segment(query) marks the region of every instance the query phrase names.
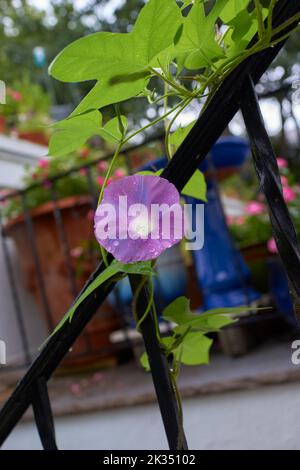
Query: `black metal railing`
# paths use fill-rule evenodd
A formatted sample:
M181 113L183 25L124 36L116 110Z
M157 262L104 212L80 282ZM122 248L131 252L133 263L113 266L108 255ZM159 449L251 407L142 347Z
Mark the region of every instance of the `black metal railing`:
M286 269L292 287L296 307L299 302L299 282L300 268L299 249L295 233L282 196L277 165L259 111L254 86L279 52L285 42L282 42L247 59L223 82L187 137L165 169L162 176L174 184L178 190L182 189L240 107L241 108L252 145L254 160L262 189L265 193L270 209L271 218L281 257ZM65 324L57 334L51 338L32 365L4 406L0 414L0 445L6 439L30 404L34 406L36 422L44 449L56 449L49 398L47 392L47 382L76 339L90 320L113 287L111 282L100 287L79 306L72 322ZM156 340L154 328L154 312L150 313L141 327L146 349L150 360L152 376L170 448L175 449L186 449L187 445L177 405L167 362ZM300 11L300 2L296 0L279 0L274 11L273 26L277 27ZM144 289L138 303L138 312L142 315L148 292ZM104 268L100 265L87 283L83 291L89 284ZM138 278L131 275L132 290L136 289Z

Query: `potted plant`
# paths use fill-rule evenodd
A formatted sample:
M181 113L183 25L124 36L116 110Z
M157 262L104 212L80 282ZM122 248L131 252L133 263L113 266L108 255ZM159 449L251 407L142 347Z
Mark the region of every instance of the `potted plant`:
M30 242L26 228L26 221L19 197L10 198L2 207L2 213L6 220L5 232L15 241L26 287L36 300L50 329L57 324L79 290L93 270L100 257L100 250L93 240L93 218L92 199L89 192L86 165L92 163L95 153L86 146L75 154L64 158L42 158L35 169L29 169L25 178L25 183L29 188L34 182L36 186L27 191L27 202L32 223L40 270L42 274L45 293L43 297L36 264L29 247ZM65 362L65 366L73 366L80 367L92 364L115 362L115 355L111 352L110 333L120 328L120 320L109 304L105 303L101 310L101 315L97 316L87 327L84 334L76 343ZM91 167L92 184L98 187L102 185L108 164L103 160ZM75 165L81 166L81 169L57 180L55 186L51 179L59 173L66 172ZM125 175L125 169L118 167L112 176L112 180ZM56 211L59 207L61 226L58 225ZM58 202L52 200L53 189ZM89 222L77 224L81 219ZM48 307L44 304L46 295ZM63 226L63 236L61 231Z
M286 314L289 322L293 321L293 311L291 302L289 296L289 291L285 273L279 258L276 243L273 237L266 205L264 199L261 194L257 194L256 199L251 199L251 191L248 187L244 195L244 214L236 217L231 217L227 220L234 240L240 248L252 272L253 281L256 288L262 292L267 292L271 289L275 302L281 311ZM300 235L300 188L296 181L295 177L289 168L287 160L278 157L277 162L280 172L284 198L290 211L298 235ZM230 181L231 191L233 186L233 180ZM280 301L283 296L285 298L285 302ZM280 283L277 282L280 276ZM274 283L278 284L276 288ZM286 308L283 308L284 302Z
M27 76L21 80L13 83L12 87L8 87L6 91L6 104L1 106L0 132L4 132L15 135L21 139L28 140L35 143L43 145L48 145L49 137L49 131L48 127L51 122L49 117L50 109L50 100L48 94L37 84L33 84Z

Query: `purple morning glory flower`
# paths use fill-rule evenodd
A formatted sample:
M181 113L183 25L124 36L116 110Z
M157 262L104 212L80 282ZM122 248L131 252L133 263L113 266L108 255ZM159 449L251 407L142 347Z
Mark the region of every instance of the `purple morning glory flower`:
M102 201L98 207L95 216L95 235L99 243L119 261L123 263L131 263L155 259L164 251L181 240L184 232L184 218L183 211L180 205L180 195L175 186L159 176L141 175L133 175L112 182L105 188Z

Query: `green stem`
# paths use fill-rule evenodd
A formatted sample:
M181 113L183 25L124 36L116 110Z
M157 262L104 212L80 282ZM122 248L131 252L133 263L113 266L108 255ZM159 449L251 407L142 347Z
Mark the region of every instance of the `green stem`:
M262 7L260 3L260 0L254 0L255 7L257 19L258 21L258 32L260 40L263 40L264 38L265 32L263 18L262 11Z
M141 128L134 132L130 135L124 140L123 145L124 145L130 141L133 138L140 133L156 124L162 121L180 107L185 100L183 100L178 103L178 104L165 114L162 116L161 116L150 123Z
M105 176L104 182L101 188L98 200L98 206L101 202L103 197L104 190L107 184L107 182L111 175L113 170L114 165L119 155L123 145L123 141L121 140L118 145L118 146L110 163L110 165L107 172ZM100 249L103 260L106 267L109 265L107 258L107 253L103 246L100 243Z
M168 78L167 78L166 74L161 74L155 69L151 68L152 73L159 77L160 78L165 82L167 83L173 88L182 96L188 97L191 96L191 92L189 92L186 88L181 86L172 80L171 80Z
M169 140L172 127L174 123L177 118L181 113L191 102L194 98L188 98L190 99L186 99L182 106L180 108L177 112L169 122L167 128L166 127L165 140L165 147L166 153L168 160L171 160L172 156L170 146Z
M150 279L148 280L149 290L150 297L149 298L149 302L145 311L141 318L138 321L136 325L137 332L138 331L140 331L140 327L143 322L149 313L153 305L154 299L154 291L152 279Z
M272 28L273 16L273 12L275 5L277 1L278 0L271 0L269 8L269 11L267 23L267 31L268 41L270 41L272 36Z

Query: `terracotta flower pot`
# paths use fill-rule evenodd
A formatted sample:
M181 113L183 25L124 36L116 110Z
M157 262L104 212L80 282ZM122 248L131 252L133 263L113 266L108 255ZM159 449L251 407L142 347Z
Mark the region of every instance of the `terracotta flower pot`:
M73 302L75 293L70 281L63 244L60 238L55 217L53 203L49 202L31 211L35 243L45 287L45 291L51 313L52 327L57 324ZM110 334L120 327L120 320L108 303L104 303L94 318L87 326L64 361L64 366L84 366L108 362L116 362L111 350ZM38 304L45 320L49 323L36 267L31 249L31 245L26 228L24 216L21 215L7 223L5 230L7 235L15 241L23 274L25 286L34 297ZM77 196L64 199L58 202L64 229L65 238L71 251L85 240L93 240L92 222L88 219L88 213L91 209L90 198L83 196ZM85 279L73 278L77 292L81 288L90 273L84 272ZM90 271L94 270L91 265Z
M29 141L33 143L39 144L44 146L48 146L49 140L45 134L41 132L37 131L28 132L18 131L18 135L20 139L26 140Z
M4 116L0 116L0 134L5 132L6 128L6 120Z

